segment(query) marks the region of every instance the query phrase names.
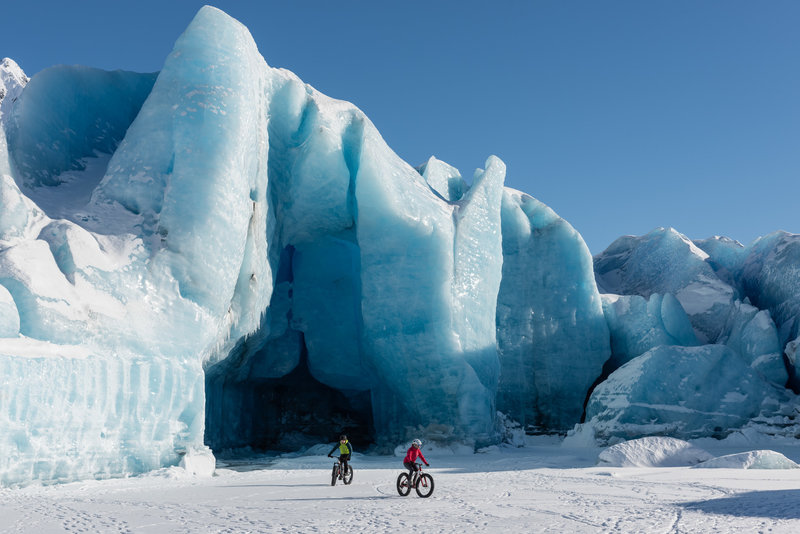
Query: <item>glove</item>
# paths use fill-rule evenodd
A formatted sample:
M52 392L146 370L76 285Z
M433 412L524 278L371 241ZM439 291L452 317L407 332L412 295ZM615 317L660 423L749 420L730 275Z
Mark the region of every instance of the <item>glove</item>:
M329 453L328 458L332 458L332 454L330 454Z
M430 464L428 463L424 464L427 466L425 467L430 467Z

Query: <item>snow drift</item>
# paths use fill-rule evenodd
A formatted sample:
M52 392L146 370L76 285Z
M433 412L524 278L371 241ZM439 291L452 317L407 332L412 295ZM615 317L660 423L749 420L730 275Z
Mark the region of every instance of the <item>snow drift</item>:
M598 465L613 467L675 467L695 465L712 459L714 457L710 453L683 440L667 437L654 437L641 438L628 441L611 446L601 452L598 457Z

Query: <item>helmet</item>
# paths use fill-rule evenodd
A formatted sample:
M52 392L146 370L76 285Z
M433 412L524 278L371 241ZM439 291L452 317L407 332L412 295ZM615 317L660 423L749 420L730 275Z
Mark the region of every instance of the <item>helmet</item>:
M421 440L417 439L415 439L412 441L412 445L414 445L418 447L421 447L422 443Z
M341 436L340 434L339 440L342 441L342 440L346 441L348 439L346 435L342 434Z

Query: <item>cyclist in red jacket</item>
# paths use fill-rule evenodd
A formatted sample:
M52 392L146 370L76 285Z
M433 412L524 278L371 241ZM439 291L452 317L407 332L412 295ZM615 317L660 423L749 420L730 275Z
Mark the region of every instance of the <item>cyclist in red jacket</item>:
M403 462L405 467L409 470L409 482L413 481L413 473L419 469L415 461L417 458L421 458L422 462L427 466L430 465L424 457L420 449L421 449L422 442L418 439L414 439L411 446L408 450Z

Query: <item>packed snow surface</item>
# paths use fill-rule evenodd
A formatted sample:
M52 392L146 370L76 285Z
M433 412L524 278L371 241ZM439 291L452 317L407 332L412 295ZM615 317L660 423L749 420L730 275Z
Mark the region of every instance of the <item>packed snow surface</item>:
M0 490L0 532L133 532L147 534L205 532L245 532L262 533L299 532L359 533L423 531L435 533L472 532L529 533L533 532L574 533L709 532L725 533L762 532L794 534L800 521L800 481L795 470L689 469L681 467L620 468L594 465L598 449L566 449L553 440L540 439L524 448L497 448L483 454L440 454L426 451L436 486L430 498L399 497L394 483L402 468L401 457L355 455L353 484L330 486L332 461L321 455L270 457L219 462L215 477L192 477L176 466L133 478ZM797 460L798 445L781 449Z

